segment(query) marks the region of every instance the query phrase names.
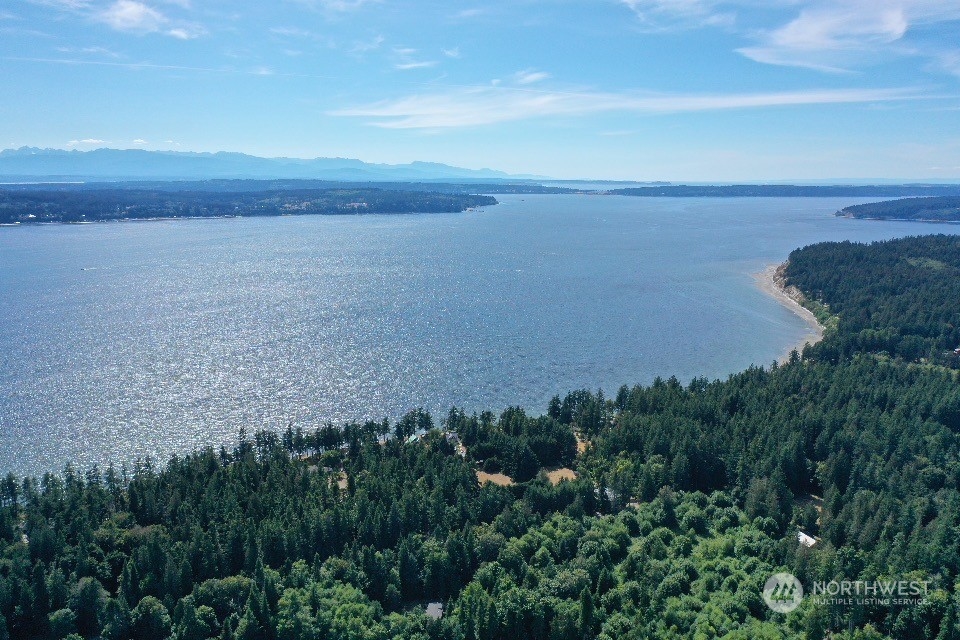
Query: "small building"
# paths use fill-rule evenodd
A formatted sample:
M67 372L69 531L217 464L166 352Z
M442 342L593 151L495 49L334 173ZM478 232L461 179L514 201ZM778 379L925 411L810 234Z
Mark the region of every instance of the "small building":
M818 542L815 538L809 535L802 531L798 531L797 537L798 541L802 546L810 548L814 546Z
M451 431L445 433L445 437L448 443L450 443L454 448L456 452L460 457L465 458L467 453L466 449L457 433Z
M426 607L426 615L436 620L442 618L443 612L443 604L440 602L429 602Z

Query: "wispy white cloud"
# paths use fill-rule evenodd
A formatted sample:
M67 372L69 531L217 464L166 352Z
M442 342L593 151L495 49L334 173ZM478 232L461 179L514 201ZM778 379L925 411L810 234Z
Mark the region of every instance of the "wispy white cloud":
M78 54L101 55L116 59L122 57L117 53L104 47L97 46L76 48L60 46L62 47L56 47L56 51L67 54Z
M99 19L115 29L121 31L155 32L167 23L168 19L160 12L136 0L118 0L98 14Z
M15 27L0 27L0 34L16 36L23 36L35 38L39 38L52 39L56 37L52 34L40 30Z
M714 95L683 95L542 91L489 86L453 89L443 92L413 95L395 100L332 111L333 116L370 118L374 126L395 129L437 129L480 126L520 120L560 116L577 117L606 112L630 112L638 114L660 114L822 104L865 103L922 98L919 90L908 88L880 89L843 89L766 93Z
M270 33L281 36L304 38L313 38L314 36L313 32L297 27L274 27L270 29Z
M97 60L65 58L46 58L2 56L0 60L71 66L100 66L122 68L134 71L150 70L169 71L180 71L230 75L251 75L255 76L274 75L285 77L323 78L328 80L330 76L311 74L285 73L278 73L267 67L256 67L252 69L243 69L220 67L197 67L181 65L172 65L143 62L116 62Z
M105 140L93 138L85 138L87 139L73 140L69 141L66 145L67 147L84 146L98 145L105 144Z
M356 10L368 4L379 2L381 0L294 0L298 3L309 7L316 10L340 13Z
M955 49L953 50L941 52L937 57L938 66L945 71L956 76L960 77L960 49Z
M435 66L439 63L436 61L413 61L411 62L402 62L394 64L394 68L398 70L408 70L426 68L430 68Z
M532 69L527 69L516 73L513 77L514 82L519 85L530 85L547 79L551 77L549 73Z
M88 0L28 0L32 4L43 6L47 6L65 10L80 10L89 7L92 3Z
M909 36L914 28L960 19L960 3L955 0L619 0L635 14L639 29L652 32L672 31L721 26L753 41L735 50L747 58L766 64L800 67L835 73L845 73L876 62L879 56L917 56L937 61L943 57L943 47L955 45L943 41L936 43L914 41ZM742 24L748 16L755 21L761 16L771 17L770 9L787 10L793 15L787 21L764 28L748 30ZM951 72L949 65L939 64L939 69ZM739 14L746 18L739 22Z
M378 35L369 40L361 41L356 41L350 49L350 53L356 54L360 54L379 49L385 41L384 36Z
M736 17L732 11L721 9L719 0L621 0L637 17L640 27L649 31L662 31L710 26L728 26L735 23Z
M206 30L198 25L189 25L187 26L183 26L171 28L165 31L165 34L176 39L185 40L194 39L206 34Z
M54 8L66 13L77 15L86 19L102 23L117 31L139 34L160 33L178 39L185 40L198 37L206 33L205 29L198 24L182 20L174 20L155 7L138 0L115 0L95 2L88 0L28 0L34 4ZM174 5L183 9L190 9L191 5L189 0L157 0L169 5Z
M396 59L393 65L394 69L401 70L409 70L435 67L439 62L435 60L421 60L414 58L418 51L416 48L403 47L396 47L392 50Z
M853 54L859 54L896 41L903 37L910 25L902 8L887 8L865 11L855 6L803 10L796 18L784 26L762 34L760 45L740 48L738 52L755 61L772 64L804 67L829 71L842 71Z
M461 57L461 53L459 47L455 47L450 49L442 49L443 55L447 57L456 59Z
M141 138L137 138L132 141L132 144L136 145L140 145L140 146L149 144L147 141Z
M781 26L754 34L757 44L736 50L750 59L767 64L802 67L834 72L845 71L875 59L878 54L936 56L936 52L925 46L902 47L902 42L912 27L960 19L960 3L940 0L820 0L807 3L793 19Z
M470 9L465 9L458 12L454 15L454 19L468 19L476 17L483 15L486 11L481 8L468 8Z

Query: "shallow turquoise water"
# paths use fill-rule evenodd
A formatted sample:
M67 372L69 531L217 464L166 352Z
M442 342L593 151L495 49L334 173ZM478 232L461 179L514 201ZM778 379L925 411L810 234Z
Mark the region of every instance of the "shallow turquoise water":
M806 243L835 239L869 240L916 234L960 231L957 226L839 219L831 214L858 199L695 199L500 195L501 204L482 211L445 215L217 219L0 228L0 472L37 473L73 461L83 466L150 455L161 459L206 444L230 443L239 428L281 428L291 422L310 429L324 422L399 416L418 405L442 414L453 404L475 410L518 404L540 413L552 395L583 387L614 393L621 383L649 382L657 375L724 377L753 363L768 364L810 333L802 320L756 289L751 275Z

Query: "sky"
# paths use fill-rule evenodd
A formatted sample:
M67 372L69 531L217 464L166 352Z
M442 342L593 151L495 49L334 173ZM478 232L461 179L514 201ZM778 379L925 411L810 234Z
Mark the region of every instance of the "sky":
M101 147L191 151L236 151L268 157L350 157L370 162L403 163L417 160L562 178L693 181L874 179L960 179L960 0L267 0L5 0L0 6L0 148L36 147L87 150Z

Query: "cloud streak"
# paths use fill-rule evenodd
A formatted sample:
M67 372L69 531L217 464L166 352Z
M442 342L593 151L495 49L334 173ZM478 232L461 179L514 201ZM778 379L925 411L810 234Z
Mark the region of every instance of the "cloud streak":
M435 60L419 60L414 57L417 53L417 49L406 47L394 47L393 52L397 59L393 65L394 69L399 70L411 70L435 67L439 62Z
M942 71L953 73L951 65L940 62L953 43L924 41L921 37L911 37L918 27L960 20L960 3L954 1L932 0L618 0L634 13L637 28L649 33L671 32L720 26L749 40L735 51L754 61L766 64L804 68L833 73L845 73L876 62L879 56L894 57L914 56L929 59ZM787 21L760 28L746 29L739 18L756 17L761 9L787 9L793 15Z
M118 0L99 14L98 18L112 28L121 31L156 32L167 23L168 19L160 12L142 3L131 0Z
M754 35L758 44L737 49L739 53L755 61L768 64L809 68L831 72L844 72L883 53L937 56L935 52L923 46L893 48L905 39L911 28L921 25L932 24L960 19L960 7L957 3L934 0L821 0L808 3L796 17L780 27L761 31Z
M835 89L789 92L718 95L672 95L656 94L644 95L592 92L535 91L495 86L454 89L444 92L410 96L390 101L328 112L331 116L366 118L375 126L390 129L446 129L481 126L515 121L553 117L578 117L607 112L625 112L644 115L701 112L737 109L826 104L865 103L915 99L923 97L916 88L872 89Z
M200 25L180 20L173 20L156 8L138 0L113 0L107 3L84 0L29 0L34 4L53 8L64 12L76 14L93 21L101 23L117 31L141 35L152 33L158 33L177 39L186 40L195 38L205 34L206 30ZM169 5L174 5L186 10L191 8L189 0L164 0Z
M519 85L530 85L550 78L551 77L550 73L528 69L516 73L513 78L514 82Z
M398 70L409 70L416 69L435 67L438 63L437 61L412 61L410 62L403 62L394 64L394 68Z
M295 0L299 3L313 9L333 13L345 13L359 9L367 4L378 2L381 0Z
M1 56L0 60L72 66L97 66L123 68L135 71L143 70L180 71L230 75L293 77L327 79L333 79L333 76L310 74L286 73L278 73L267 67L256 67L252 69L241 69L209 67L196 67L180 65L169 65L144 62L115 62L96 60L60 58L17 57Z
M721 3L717 0L621 0L635 15L642 29L653 32L714 26L729 26L735 23L736 18L733 12L718 9Z

